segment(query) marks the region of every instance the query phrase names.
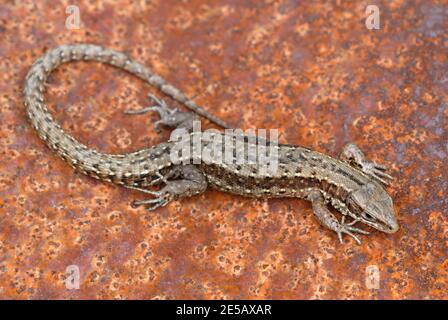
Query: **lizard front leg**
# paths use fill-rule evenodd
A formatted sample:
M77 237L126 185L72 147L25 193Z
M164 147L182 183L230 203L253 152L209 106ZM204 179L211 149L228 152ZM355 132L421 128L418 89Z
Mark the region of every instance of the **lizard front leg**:
M339 159L349 164L354 167L361 169L365 173L371 177L384 184L384 185L388 185L393 178L385 172L387 167L367 160L363 152L359 148L358 146L352 143L347 143L344 147L339 157Z
M179 179L173 180L165 180L165 186L158 191L154 191L132 186L126 186L128 188L140 191L154 196L154 198L143 200L137 200L132 203L134 207L142 205L150 205L146 210L151 211L164 206L173 200L182 197L187 197L203 193L207 187L207 180L200 170L195 165L184 165L179 167Z
M357 228L351 225L357 221L345 224L345 216L343 216L341 222L338 221L334 215L327 207L322 193L317 189L310 192L308 198L312 203L313 211L315 215L321 224L331 230L337 233L340 242L343 243L342 236L343 233L347 234L354 238L357 243L361 244L360 239L353 233L369 234L368 232Z

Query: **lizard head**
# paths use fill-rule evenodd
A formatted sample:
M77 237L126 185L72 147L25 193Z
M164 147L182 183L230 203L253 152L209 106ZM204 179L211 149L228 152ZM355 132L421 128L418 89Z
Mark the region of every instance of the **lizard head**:
M397 231L399 227L396 218L392 200L389 195L382 186L374 182L369 182L351 193L348 198L349 209L357 216L357 220L383 232L389 233L393 233Z

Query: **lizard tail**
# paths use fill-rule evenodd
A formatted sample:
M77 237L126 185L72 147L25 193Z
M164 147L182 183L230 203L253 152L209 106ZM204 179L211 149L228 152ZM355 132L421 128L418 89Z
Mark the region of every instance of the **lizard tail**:
M122 166L130 167L131 160L143 156L139 151L129 154L105 154L89 148L81 143L65 132L59 124L55 122L48 110L44 100L45 83L50 73L61 64L78 60L93 60L109 64L125 70L146 81L174 99L200 115L223 127L228 128L226 124L217 118L211 115L188 98L176 88L166 83L164 79L152 73L149 69L129 58L125 54L95 45L85 44L75 44L73 45L63 45L48 51L34 63L26 77L24 85L24 101L29 119L41 138L46 142L49 147L81 172L97 177L97 172L109 172L114 173L110 165L118 163ZM120 182L120 177L114 176Z
M27 79L39 70L39 66L43 65L44 69L39 76L46 78L50 72L62 63L79 60L92 60L106 63L127 71L147 82L197 114L205 118L223 128L232 128L226 122L211 114L198 105L178 89L168 83L160 76L152 72L151 70L120 52L110 49L104 48L100 46L91 44L74 44L72 45L62 45L45 53L46 54L36 61L28 74Z

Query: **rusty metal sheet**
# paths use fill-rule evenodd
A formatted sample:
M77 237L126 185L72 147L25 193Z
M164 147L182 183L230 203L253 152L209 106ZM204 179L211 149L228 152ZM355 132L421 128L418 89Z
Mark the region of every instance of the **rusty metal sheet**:
M448 278L447 122L448 112L448 41L446 37L448 8L446 1L374 1L380 11L380 28L369 30L365 24L367 1L161 1L89 1L79 5L79 29L71 9L57 1L2 1L0 12L0 299L73 299L106 298L129 299L217 298L256 299L448 299ZM389 190L394 199L401 229L392 236L373 231L359 247L349 238L341 246L334 234L318 225L308 202L293 199L253 200L213 191L197 197L181 200L154 212L131 208L129 202L144 195L82 176L50 152L28 123L21 94L24 78L33 61L47 49L60 44L90 42L121 50L152 68L212 112L238 128L278 128L281 142L301 144L335 156L346 142L355 141L371 159L389 166L395 178ZM64 65L50 76L46 98L52 113L67 131L84 143L105 152L127 152L163 141L170 133L156 134L151 126L156 116L124 116L123 110L147 104L146 93L162 95L143 82L119 70L97 63L80 62ZM67 287L67 278L76 274L79 269L79 289Z

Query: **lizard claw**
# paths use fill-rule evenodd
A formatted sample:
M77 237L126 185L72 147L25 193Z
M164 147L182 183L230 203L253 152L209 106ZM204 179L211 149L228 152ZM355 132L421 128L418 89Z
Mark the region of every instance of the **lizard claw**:
M161 119L154 123L155 130L159 133L161 132L160 124L169 125L176 120L175 114L181 111L175 108L169 108L165 101L151 94L148 94L148 97L156 103L150 106L135 110L125 110L124 114L133 115L139 115L144 114L151 111L156 111Z
M365 161L360 164L361 166L362 171L369 175L383 184L388 186L393 179L393 177L383 171L387 170L386 169L386 167L375 163L376 162L371 162Z
M365 157L363 152L356 145L352 143L348 143L343 149L342 153L340 154L339 158L354 167L359 169L377 181L387 186L393 178L385 172L387 170L386 166L372 162L368 161Z
M338 236L339 240L341 244L343 243L342 236L343 232L344 233L350 236L355 239L355 241L359 244L361 244L361 240L353 233L368 234L370 233L366 231L352 226L353 224L357 222L357 220L355 220L350 223L345 224L345 216L343 216L341 221L339 225L339 229L335 230Z
M174 198L172 194L166 190L162 189L161 191L154 191L140 188L131 186L126 186L127 188L144 192L153 196L154 196L154 198L145 200L134 200L131 204L132 207L135 208L142 205L151 205L145 209L148 211L152 211L160 207L162 207L168 204Z
M156 198L144 200L134 200L131 204L133 208L135 208L142 205L151 205L147 207L146 208L147 211L152 211L156 209L164 206L168 204L172 199L171 195L167 192L157 192L157 194Z
M155 130L159 133L161 132L160 125L162 125L173 128L182 128L188 131L192 130L193 126L193 122L195 118L195 114L191 112L184 112L176 108L170 108L164 100L159 99L151 94L147 95L156 103L151 106L138 110L128 110L124 112L127 114L143 114L150 111L156 111L161 119L154 123Z

